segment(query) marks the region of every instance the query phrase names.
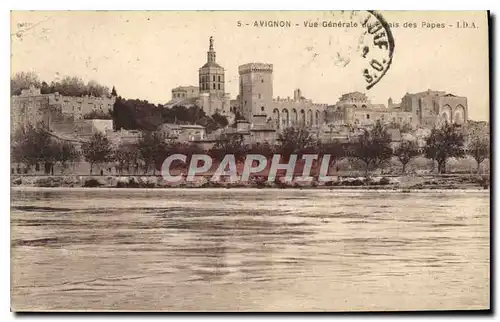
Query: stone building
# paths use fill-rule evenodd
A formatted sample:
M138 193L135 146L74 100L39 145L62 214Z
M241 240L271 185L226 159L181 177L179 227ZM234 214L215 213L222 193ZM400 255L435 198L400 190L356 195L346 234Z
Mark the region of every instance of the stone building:
M210 116L216 113L229 117L231 113L230 94L225 92L225 69L216 62L216 53L214 49L214 39L210 36L209 43L209 49L207 53L207 62L198 70L199 82L199 86L180 86L172 89L172 99L164 106L170 108L176 105L180 105L189 106L196 105L203 109L206 114Z
M29 123L47 128L49 127L50 121L50 108L53 103L48 95L41 94L40 89L32 86L28 89L23 89L20 95L15 95L11 97L11 130L15 130L21 126L25 126Z
M368 126L374 125L378 120L383 124L389 124L408 125L413 128L422 127L430 128L441 125L445 122L463 124L467 123L467 99L464 97L459 97L445 92L428 90L428 91L412 94L407 93L402 99L400 103L394 104L391 97L389 98L387 107L383 104L373 104L364 93L356 92L348 93L341 96L336 104L327 108L326 119L328 124L341 125Z
M264 114L254 116L254 121L255 122L251 123L246 120L240 120L236 122L236 128L228 128L224 130L222 134L227 135L241 135L243 139L243 144L249 144L262 143L266 142L271 144L275 144L277 140L278 134L277 130L273 128L272 124L267 121L267 120Z
M414 127L417 125L417 118L410 112L403 111L397 106L392 106L388 108L383 104L373 104L364 93L358 92L350 92L342 95L336 104L328 107L326 115L327 123L336 125L369 126L374 125L378 120L383 124L397 123L401 125L408 124Z
M172 90L172 101L180 101L188 99L197 98L198 98L200 93L199 88L200 87L192 86L179 86L173 89Z
M203 140L206 138L206 130L204 126L198 125L182 125L169 123L165 123L159 126L159 130L163 132L168 140L175 140L185 142Z
M199 70L199 86L200 96L197 104L209 115L212 115L216 113L225 114L230 112L230 95L225 92L225 69L216 62L216 53L214 49L214 41L213 37L210 37L209 42L209 49L207 53L207 61Z
M444 122L460 124L466 124L468 120L468 113L467 98L440 91L434 91L430 90L413 94L406 93L401 100L399 107L402 111L411 112L422 127L432 127L442 125Z
M290 126L299 126L317 130L325 121L325 112L328 104L321 104L313 103L312 100L304 98L301 94L300 89L295 89L294 98L279 98L273 99L271 107L272 109L271 119L273 120L274 124L277 129L283 129Z
M289 98L273 98L273 65L264 63L250 63L239 66L239 88L238 103L234 105L249 122L253 123L255 117L261 117L261 115L266 115L268 120L272 121L275 129L281 129L291 126L317 127L324 122L326 104L316 104L302 96L300 89L295 89L293 99Z
M20 95L14 95L11 99L11 106L12 128L14 129L19 126L29 123L51 129L54 123L72 123L76 121L84 119L86 115L92 112L97 112L105 114L112 110L116 97L101 97L85 96L79 97L65 96L58 93L41 94L41 90L32 86L28 89L23 89Z

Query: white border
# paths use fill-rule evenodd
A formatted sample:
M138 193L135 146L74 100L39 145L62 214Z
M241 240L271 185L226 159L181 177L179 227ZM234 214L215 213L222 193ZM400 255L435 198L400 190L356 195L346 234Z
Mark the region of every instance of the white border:
M163 2L146 0L106 2L101 0L69 1L62 1L7 0L0 2L0 22L2 29L0 41L1 65L0 90L2 99L0 123L1 138L0 143L1 167L2 173L6 175L10 172L9 157L10 113L9 109L10 101L9 92L10 80L10 10L341 10L363 10L367 9L388 10L485 10L490 9L492 14L500 15L499 1L486 1L482 0L466 1L440 2L433 0L421 0L413 2L396 2L387 0L367 1L346 1L348 2L317 0L283 0L270 2L269 0L253 0L245 2L230 2L226 0L187 0L171 2L167 1ZM9 215L10 199L10 181L3 178L1 185L2 222L1 226L3 264L1 268L2 274L0 292L1 321L9 321L16 318L10 311L10 224ZM75 315L56 317L61 321L69 321L76 318L80 320L101 321L108 319L122 320L126 316L90 316ZM155 316L157 318L165 317L171 320L207 318L207 316ZM454 319L454 317L424 316L417 316L413 318L430 321L448 319ZM317 316L305 316L274 316L272 319L285 319L296 318L308 320ZM255 316L248 316L246 320L270 321L271 317ZM154 316L144 315L129 317L135 320L146 320ZM360 320L369 316L350 316L349 320ZM385 320L387 316L374 316L373 320ZM498 81L495 81L495 93L500 94ZM468 320L479 320L485 317L464 317ZM499 124L500 115L496 113L494 123ZM26 321L35 320L35 316L22 318ZM227 316L226 319L239 319L241 316ZM498 40L495 40L495 52L498 53ZM38 318L51 319L55 316L39 316ZM497 231L499 218L492 230ZM496 142L494 151L498 151L499 142ZM334 315L334 319L346 317L339 315ZM403 319L405 317L397 316L393 320ZM219 316L208 317L217 320ZM500 23L497 16L496 24ZM492 166L496 169L497 162ZM494 31L495 36L499 35ZM496 175L494 179L496 185Z

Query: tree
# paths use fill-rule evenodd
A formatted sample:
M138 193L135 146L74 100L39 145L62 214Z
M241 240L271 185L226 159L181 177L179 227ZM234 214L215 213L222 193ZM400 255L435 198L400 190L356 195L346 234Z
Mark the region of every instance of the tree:
M109 96L109 88L96 82L96 81L91 80L86 84L85 89L85 93L86 95L98 97Z
M332 166L334 165L340 160L346 156L346 152L344 146L338 140L334 140L329 142L321 143L319 147L320 152L321 156L321 159L323 159L325 155L330 155L329 163L328 165L328 169Z
M28 169L40 162L46 163L46 169L55 158L54 147L52 136L44 129L29 124L20 128L14 133L13 140L11 147L12 158L17 162L24 163Z
M114 151L114 158L116 166L117 171L121 174L125 170L130 174L130 168L132 168L136 174L139 167L139 163L140 159L138 145L136 144L125 143L121 143Z
M409 133L413 130L412 125L408 123L404 123L400 128L400 132L403 133Z
M276 147L272 145L268 142L256 142L255 144L251 144L248 148L247 150L247 154L256 154L264 156L267 158L271 158L274 154Z
M405 173L406 165L413 159L420 154L417 144L415 141L404 141L395 149L394 154L402 164L402 171L403 175Z
M376 124L371 130L365 130L363 134L359 137L358 141L351 146L349 153L352 157L357 158L365 164L365 175L368 175L368 171L370 167L375 168L387 161L392 157L392 150L390 146L391 140L390 135L378 120Z
M477 164L477 174L480 170L480 164L487 158L489 158L490 152L490 144L488 136L479 135L471 136L469 143L467 147L468 153L476 160Z
M74 76L66 76L59 80L53 81L49 84L45 81L40 81L38 75L33 72L17 72L11 79L11 95L19 95L23 89L27 89L33 86L40 89L42 94L47 94L57 92L63 95L80 97L86 95L99 97L104 96L109 96L109 88L92 80L85 84L81 78Z
M302 127L288 127L279 134L278 139L279 143L276 148L277 152L281 154L281 156L288 160L292 154L302 154L312 147L316 148L318 143L312 136L308 130Z
M200 154L204 153L204 150L194 144L183 142L174 141L168 144L167 151L168 149L168 155L181 154L186 156L186 161L184 162L177 160L173 161L171 166L172 168L181 167L186 167L190 164L192 156L195 154Z
M226 117L222 115L218 114L220 113L216 113L212 115L212 118L216 123L219 129L220 128L224 128L228 126L229 124L229 123Z
M82 143L82 153L84 158L90 165L90 173L92 176L93 165L112 161L113 157L113 151L112 146L108 138L104 134L97 132L91 137L89 141Z
M110 108L107 113L103 111L93 110L92 111L88 113L83 115L83 118L86 119L112 119L112 112Z
M161 131L147 131L143 133L138 142L138 149L139 155L144 165L144 170L146 174L152 166L153 168L153 175L157 174L156 173L156 169L160 168L167 155L167 147L166 138L165 134Z
M216 143L213 147L209 152L210 156L211 156L217 160L222 161L226 155L231 154L235 156L235 161L240 161L246 156L247 152L247 148L244 144L244 140L242 134L222 134L219 138Z
M111 96L116 97L118 96L116 90L115 86L112 87Z
M56 145L56 161L58 161L61 165L61 174L67 168L69 164L78 161L80 157L80 153L72 143L65 141L63 142L58 142Z
M11 79L11 95L17 95L21 94L21 90L24 89L29 89L31 85L32 86L39 87L41 86L41 83L37 74L33 72L17 72Z
M426 140L425 155L427 158L435 160L438 162L438 174L446 173L446 162L449 157L462 157L465 155L464 148L464 136L460 129L460 125L445 123L441 129L434 128Z

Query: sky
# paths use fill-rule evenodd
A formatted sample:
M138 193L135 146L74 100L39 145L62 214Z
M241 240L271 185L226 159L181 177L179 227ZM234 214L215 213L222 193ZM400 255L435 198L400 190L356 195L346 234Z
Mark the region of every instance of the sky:
M198 69L206 62L209 39L213 35L218 63L226 70L226 90L234 99L238 93L238 66L250 62L273 63L273 85L274 97L293 97L294 88L300 88L304 96L318 103L334 104L344 92L363 91L373 103L386 104L389 97L398 103L405 94L425 91L429 89L444 91L468 98L469 119L489 121L489 81L488 28L486 12L451 12L395 11L381 12L382 17L390 24L395 43L395 47L390 68L377 84L367 91L362 72L368 61L361 57L359 42L365 29L358 23L358 27L305 27L304 22L357 22L367 14L362 12L298 11L227 11L211 12L183 11L12 11L11 16L11 74L21 71L35 71L42 80L50 81L66 76L78 76L86 81L95 80L110 87L115 86L121 97L145 99L155 104L163 104L171 99L171 88L182 85L198 85ZM254 21L291 21L291 28L254 27ZM383 56L384 52L373 48L372 52ZM365 44L371 40L365 37Z

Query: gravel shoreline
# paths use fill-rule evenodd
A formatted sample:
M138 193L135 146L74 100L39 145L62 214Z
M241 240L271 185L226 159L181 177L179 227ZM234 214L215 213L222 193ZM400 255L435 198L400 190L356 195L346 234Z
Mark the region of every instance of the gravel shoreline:
M200 176L191 182L185 182L171 183L166 181L160 176L87 176L58 175L54 176L11 176L11 187L56 188L56 187L69 188L148 188L152 189L159 188L191 188L195 189L212 188L249 188L300 189L330 189L343 190L347 189L376 190L450 190L489 189L490 183L489 175L458 175L438 176L434 175L416 176L384 176L362 177L336 177L334 181L326 182L321 182L314 178L309 182L299 181L285 182L281 177L273 182L268 182L266 177L256 177L245 183L237 182L211 181L209 177Z

